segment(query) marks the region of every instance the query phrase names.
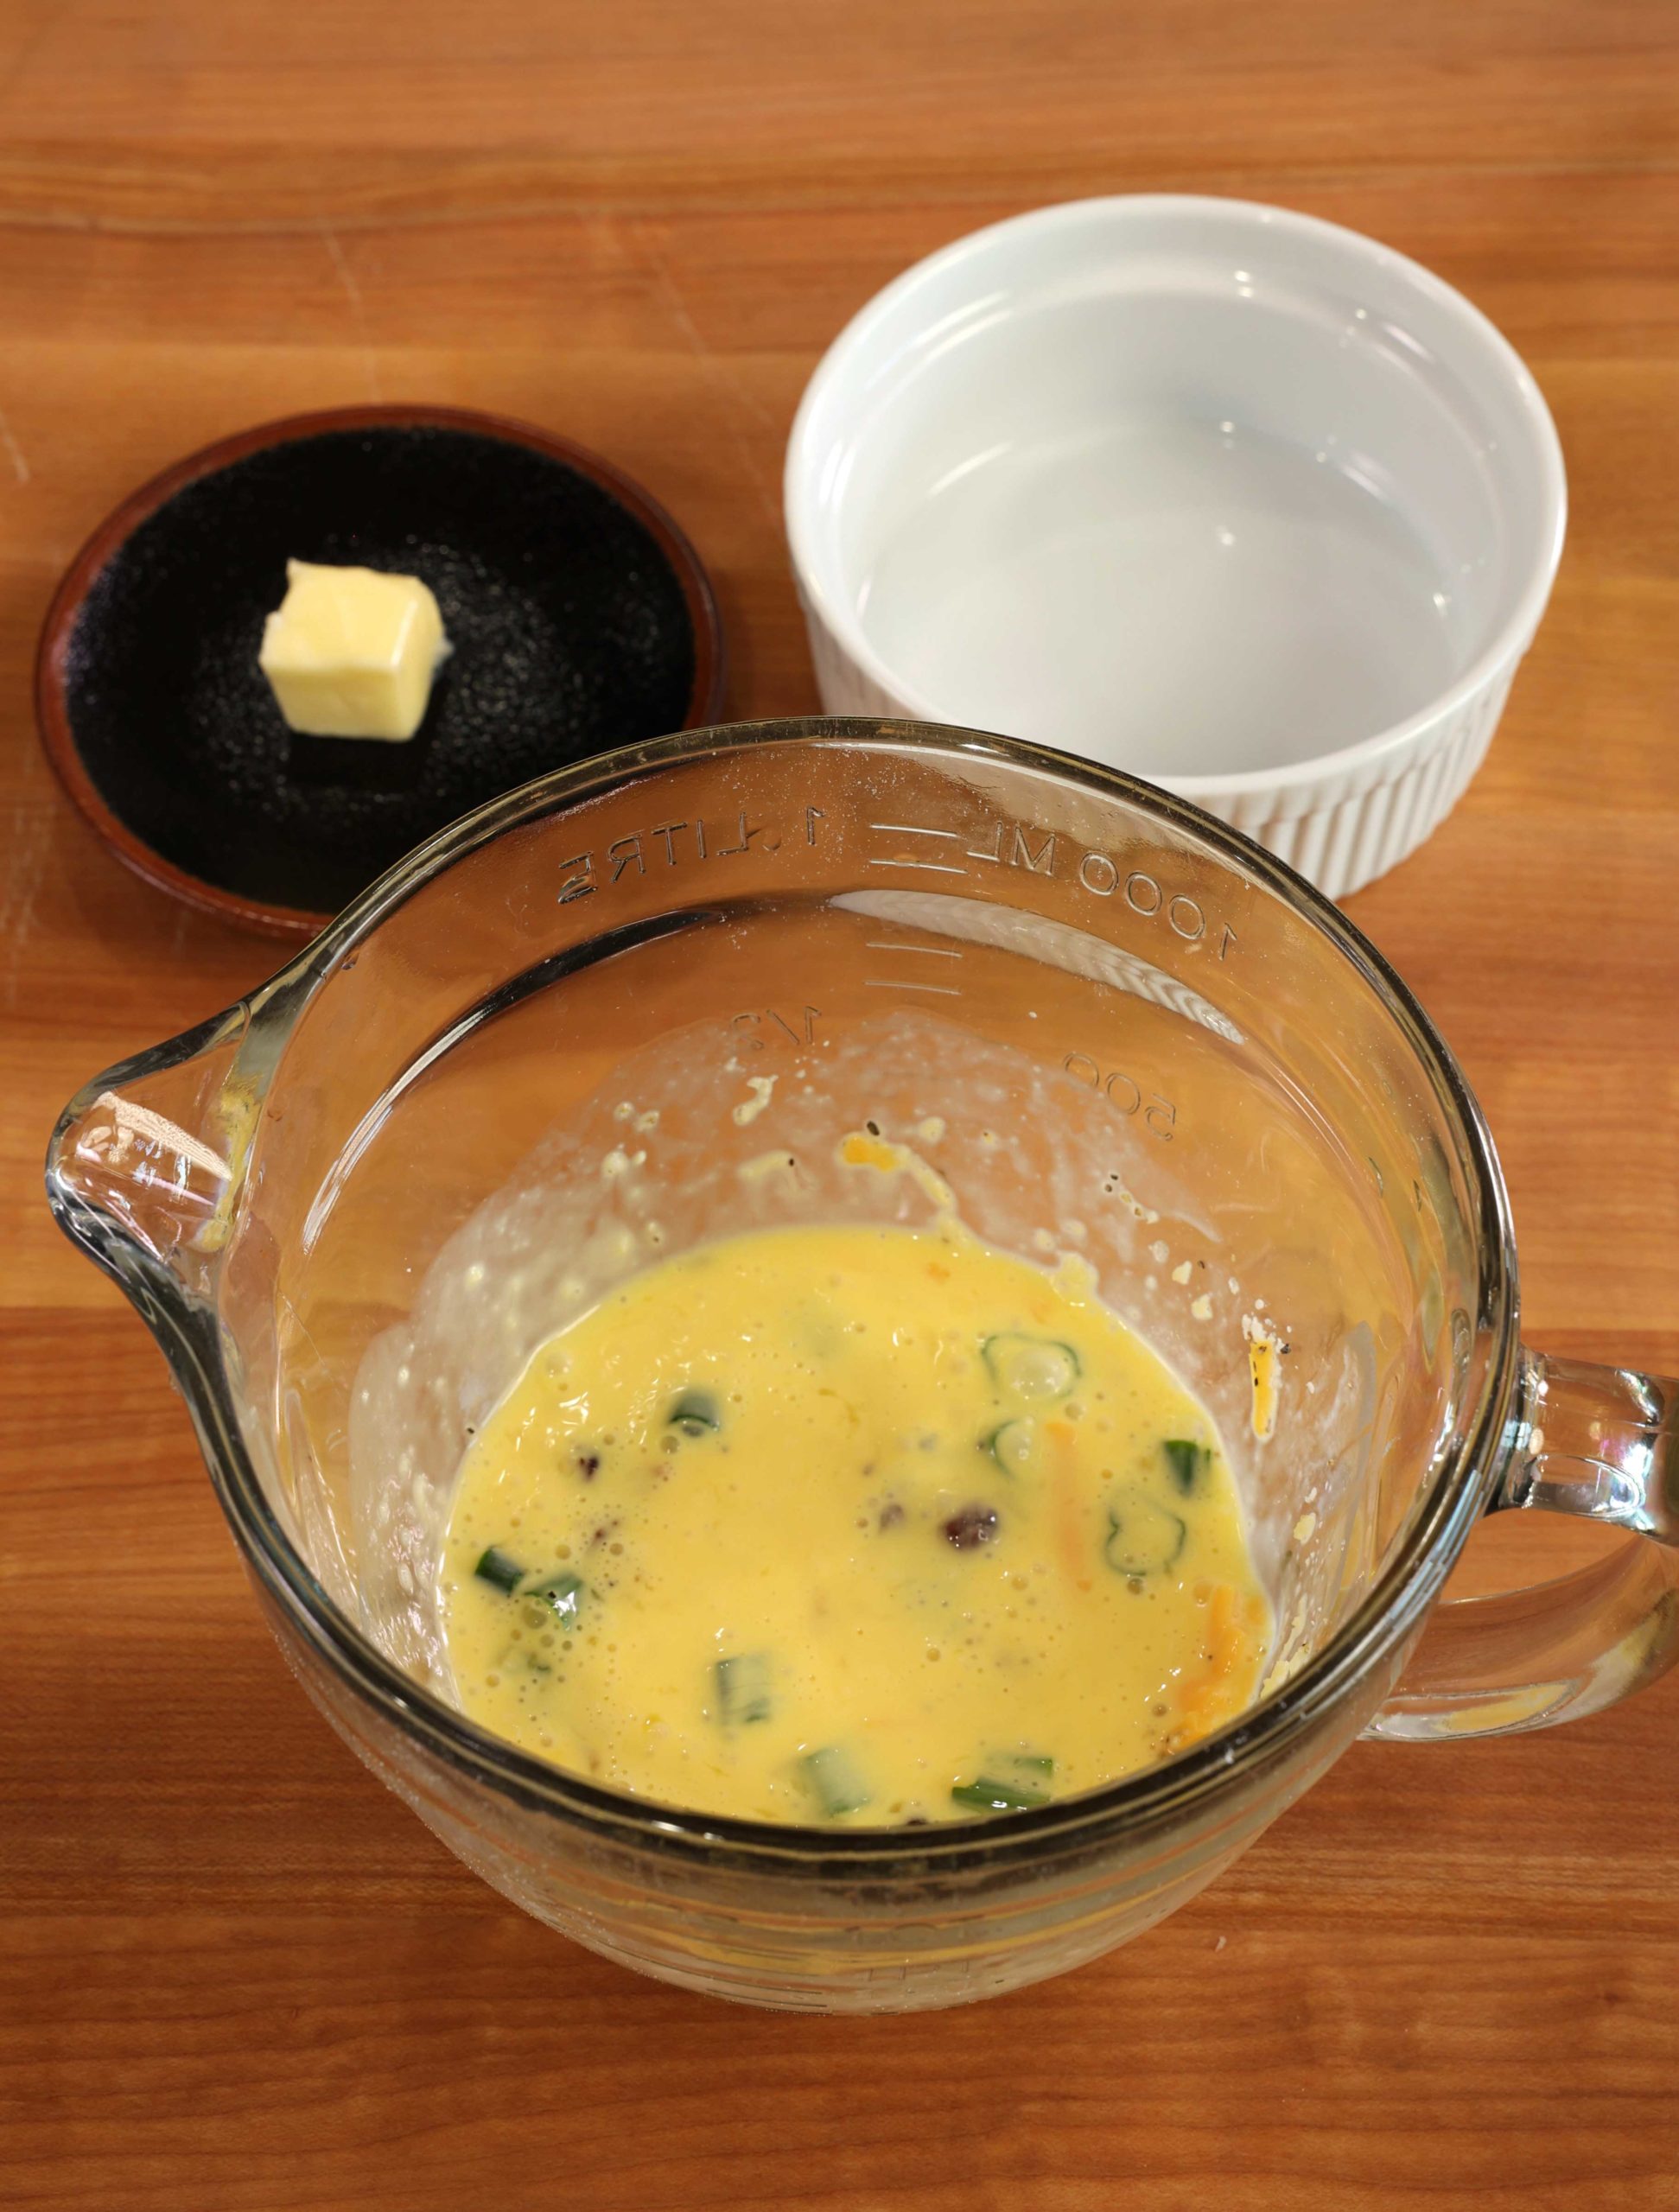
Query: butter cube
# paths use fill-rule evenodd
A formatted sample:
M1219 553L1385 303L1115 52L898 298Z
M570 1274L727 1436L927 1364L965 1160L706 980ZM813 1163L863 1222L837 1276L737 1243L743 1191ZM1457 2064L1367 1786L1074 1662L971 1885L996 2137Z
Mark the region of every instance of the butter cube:
M258 661L286 722L294 732L314 736L404 741L412 738L425 715L435 671L449 650L436 598L419 579L353 567L323 566L294 560L287 563L288 588L283 605L267 616Z

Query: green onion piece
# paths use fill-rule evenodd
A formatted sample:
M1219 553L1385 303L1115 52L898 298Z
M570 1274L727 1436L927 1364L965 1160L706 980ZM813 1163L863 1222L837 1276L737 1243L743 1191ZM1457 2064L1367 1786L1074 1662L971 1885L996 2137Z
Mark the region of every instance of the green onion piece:
M1002 1755L1004 1761L1019 1771L1053 1777L1056 1763L1052 1756L1021 1753L1008 1753Z
M1173 1438L1163 1441L1163 1448L1173 1479L1180 1494L1189 1497L1195 1490L1201 1468L1211 1462L1210 1448L1191 1440Z
M509 1554L493 1545L487 1548L478 1560L474 1570L475 1576L490 1583L507 1594L512 1595L525 1572Z
M847 1751L837 1746L828 1746L805 1755L799 1762L801 1777L824 1817L831 1819L863 1808L871 1802L870 1794Z
M999 1813L1032 1809L1048 1802L1048 1794L1015 1783L1001 1781L987 1777L970 1783L954 1786L950 1794L954 1803L978 1810Z
M1012 1478L1027 1468L1035 1439L1035 1424L1028 1418L1017 1418L1004 1421L981 1440L981 1445L1003 1472Z
M717 1716L724 1728L762 1723L773 1718L773 1706L769 1662L763 1653L746 1653L717 1660L713 1668Z
M1029 1399L1057 1400L1069 1395L1082 1370L1077 1351L1068 1344L1009 1331L987 1338L981 1345L982 1357L995 1384L1002 1392Z
M537 1599L548 1607L566 1628L576 1626L584 1586L581 1577L563 1569L548 1576L534 1575L505 1552L492 1545L484 1552L475 1566L474 1573L509 1596Z
M586 1586L581 1577L569 1571L560 1571L550 1576L528 1584L519 1592L520 1596L538 1599L556 1617L563 1626L569 1630L576 1628L580 1617L582 1599Z
M709 1392L696 1389L683 1390L673 1402L666 1417L667 1425L677 1428L686 1436L696 1437L718 1431L722 1424L721 1413L716 1399Z
M1129 1577L1141 1577L1167 1571L1178 1562L1188 1535L1186 1521L1140 1491L1127 1491L1109 1511L1109 1535L1104 1546L1104 1559L1115 1572Z

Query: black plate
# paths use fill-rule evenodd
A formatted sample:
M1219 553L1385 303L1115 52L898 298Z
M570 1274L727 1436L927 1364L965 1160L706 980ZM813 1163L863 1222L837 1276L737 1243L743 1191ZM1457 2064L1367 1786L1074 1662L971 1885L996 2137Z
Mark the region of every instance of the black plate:
M43 634L37 687L43 738L70 795L124 861L175 894L271 929L316 927L406 851L480 803L554 768L616 746L717 719L722 677L715 604L699 562L674 524L646 494L593 456L525 427L441 410L374 409L269 425L197 454L137 494L96 534L64 580ZM451 645L419 733L407 744L297 738L287 729L256 660L265 615L281 602L288 557L416 574L435 591Z

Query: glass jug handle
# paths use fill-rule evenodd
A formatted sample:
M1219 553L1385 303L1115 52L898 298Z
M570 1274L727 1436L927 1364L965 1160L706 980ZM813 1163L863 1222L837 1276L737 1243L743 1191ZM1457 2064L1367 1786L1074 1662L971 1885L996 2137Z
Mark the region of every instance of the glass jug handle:
M1401 1740L1449 1740L1526 1731L1595 1712L1654 1679L1679 1658L1679 1381L1523 1352L1517 1413L1508 1430L1506 1462L1486 1510L1538 1509L1580 1517L1644 1538L1573 1574L1527 1590L1438 1604L1396 1690L1365 1732Z

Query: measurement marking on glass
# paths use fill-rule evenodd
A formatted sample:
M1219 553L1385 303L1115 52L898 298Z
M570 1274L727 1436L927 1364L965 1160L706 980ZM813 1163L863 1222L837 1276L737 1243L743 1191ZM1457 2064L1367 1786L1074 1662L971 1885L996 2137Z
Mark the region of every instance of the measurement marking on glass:
M729 1025L744 1049L757 1052L765 1049L763 1039L754 1033L765 1019L775 1025L796 1046L814 1045L817 1039L817 1026L823 1010L807 1004L803 1009L802 1031L775 1008L742 1010L730 1018Z
M960 867L903 858L883 858L869 857L865 864L875 868L946 874L965 876L969 871Z
M960 835L954 830L897 823L872 823L868 825L873 830L898 834L919 835L956 842Z
M907 979L864 979L864 987L904 991L917 991L925 994L957 996L964 995L958 988L939 985Z
M866 940L868 949L915 954L959 961L964 957L959 950L892 941Z

